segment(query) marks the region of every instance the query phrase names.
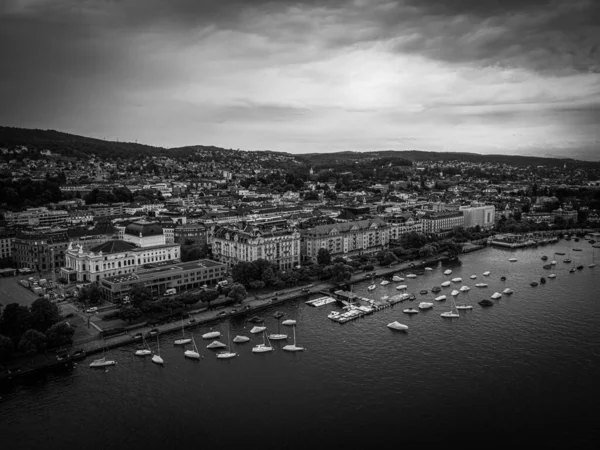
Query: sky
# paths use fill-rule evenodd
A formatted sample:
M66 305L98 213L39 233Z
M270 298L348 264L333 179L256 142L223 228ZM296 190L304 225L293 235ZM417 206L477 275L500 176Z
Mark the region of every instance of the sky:
M410 149L571 157L600 161L600 2L593 0L296 0L1 0L0 5L0 125L56 130L104 139L137 142L159 146L208 145L249 150L271 150L297 153Z

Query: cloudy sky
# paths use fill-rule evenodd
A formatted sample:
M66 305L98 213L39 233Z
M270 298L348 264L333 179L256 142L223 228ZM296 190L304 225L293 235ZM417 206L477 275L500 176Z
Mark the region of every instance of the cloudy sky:
M546 1L542 0L303 0L1 0L0 5L0 125L52 129L106 139L134 141L170 147L197 144L256 150L267 149L298 153L350 150L412 149L568 156L600 160L600 2L593 0Z

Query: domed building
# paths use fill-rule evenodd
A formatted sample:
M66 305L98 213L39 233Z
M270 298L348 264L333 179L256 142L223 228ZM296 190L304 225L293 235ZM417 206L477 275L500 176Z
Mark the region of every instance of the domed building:
M165 236L161 227L155 223L140 220L127 225L122 240L116 239L85 249L82 245L74 246L70 243L65 256L65 267L61 269L61 276L70 281L84 282L89 281L99 281L105 278L120 275L135 273L146 264L163 264L171 261L178 261L180 257L180 244L165 244Z

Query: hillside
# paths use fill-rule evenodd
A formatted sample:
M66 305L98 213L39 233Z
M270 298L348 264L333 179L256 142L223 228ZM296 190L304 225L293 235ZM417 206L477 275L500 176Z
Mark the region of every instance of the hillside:
M166 148L128 142L109 141L65 133L57 131L8 127L0 127L0 147L11 148L22 145L39 150L47 150L64 156L87 157L93 154L107 159L148 157L155 156L167 156L186 159L192 157L196 160L218 160L243 161L249 159L260 159L264 167L284 167L290 163L296 165L303 163L309 166L324 167L353 168L352 164L364 162L372 162L376 165L410 166L412 162L425 161L459 161L481 163L503 163L516 166L543 165L549 166L576 165L600 167L600 162L581 161L573 159L507 155L493 155L459 152L435 152L415 150L396 151L392 150L365 152L350 151L329 153L290 154L285 152L267 151L242 151L210 146L199 145L174 148Z
M413 150L399 151L391 150L383 151L361 152L353 152L349 151L332 153L315 153L299 155L308 163L312 165L334 164L352 161L364 162L379 159L392 159L412 161L416 162L423 161L458 161L478 163L489 163L506 164L516 166L544 165L549 166L575 165L600 167L600 162L583 161L567 158L560 158L491 154L483 154L460 152L440 152Z

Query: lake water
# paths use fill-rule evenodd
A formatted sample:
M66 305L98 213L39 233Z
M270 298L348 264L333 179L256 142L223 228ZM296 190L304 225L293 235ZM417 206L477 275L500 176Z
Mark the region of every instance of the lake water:
M234 345L239 356L231 360L218 360L200 337L209 327L194 330L203 358L197 362L184 359L183 349L173 346L174 335L161 336L161 354L166 362L165 368L133 356L134 347L123 347L106 353L119 364L106 372L89 369L90 357L72 371L0 393L0 421L2 449L63 448L103 449L108 448L258 448L299 449L329 446L350 448L409 442L447 441L452 443L489 445L501 441L542 443L566 440L573 446L598 442L600 428L596 408L599 398L600 345L600 266L589 269L593 248L584 240L522 250L488 249L462 256L460 265L441 267L404 282L418 298L340 326L326 317L336 304L315 308L296 302L276 308L297 321L298 344L307 348L306 352L293 354L281 351L282 342L274 342L274 353L252 354L251 347L263 339L248 332L253 325L239 318L213 327L220 332L253 336L250 344ZM434 308L409 317L401 310L441 294L418 295L421 289L428 289L456 276L464 281L443 289L442 294L466 284L472 288L468 294L461 293L458 301L475 305L473 311L462 311L459 319L442 319L439 313L449 310L450 304L434 302ZM368 293L367 282L354 286L354 291L370 298L396 294L395 283L379 286ZM509 286L515 293L495 301L494 307L482 308L475 302ZM385 326L395 320L410 326L407 333L394 332ZM275 309L264 312L270 331L276 331ZM552 272L558 277L534 288L529 284ZM543 269L542 254L559 262L551 271ZM574 262L566 265L556 251L568 253ZM584 263L584 269L570 274L568 269ZM475 288L475 282L488 282L489 288ZM448 267L454 271L449 277L441 273ZM574 247L583 248L581 252L569 251Z

